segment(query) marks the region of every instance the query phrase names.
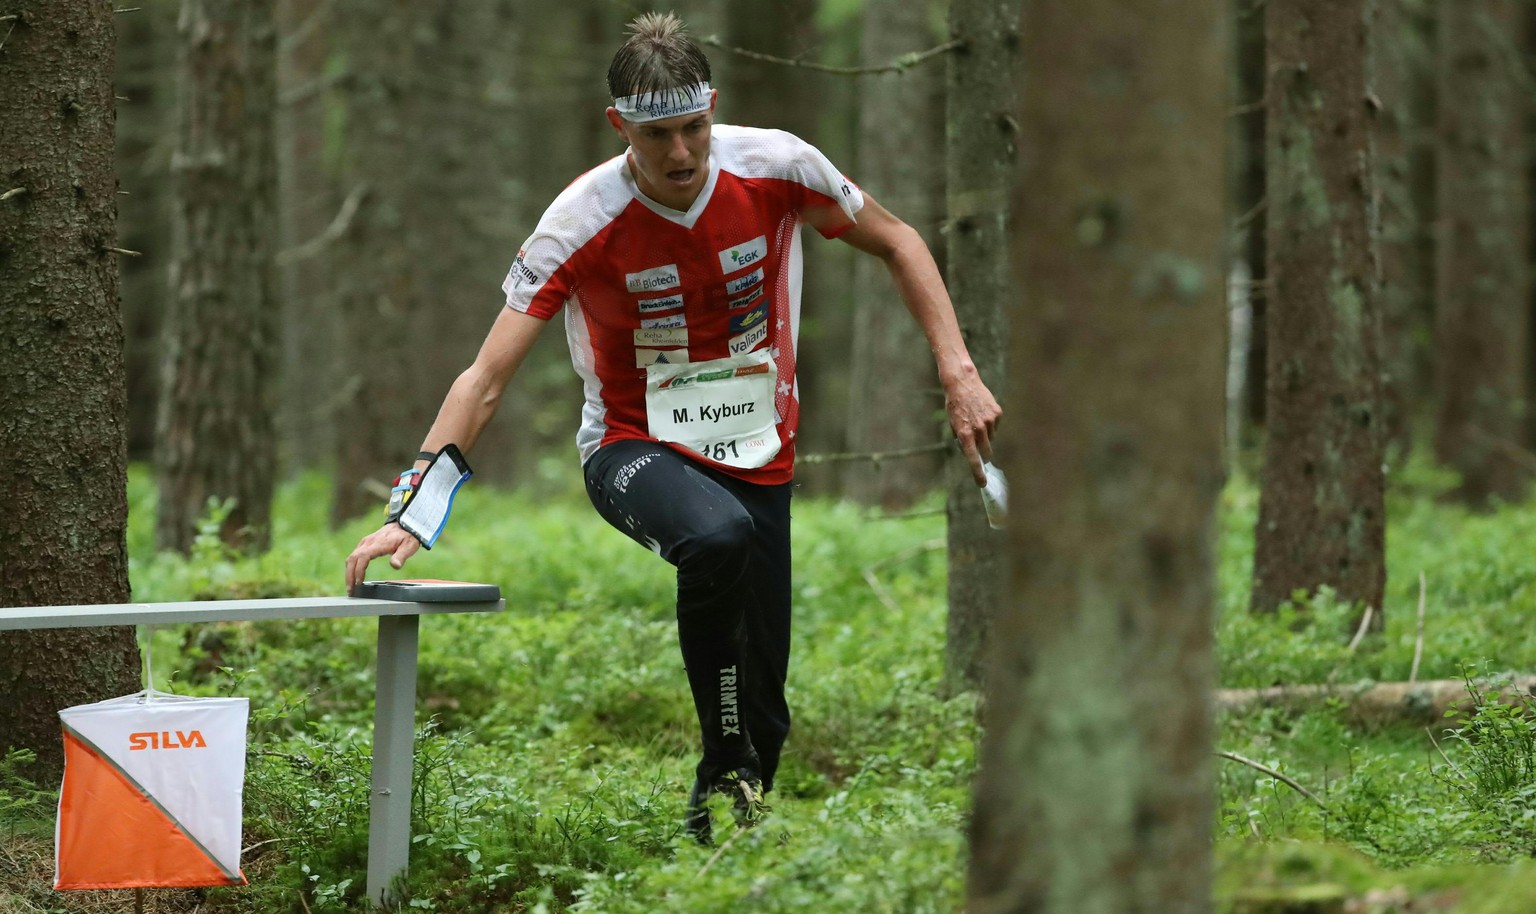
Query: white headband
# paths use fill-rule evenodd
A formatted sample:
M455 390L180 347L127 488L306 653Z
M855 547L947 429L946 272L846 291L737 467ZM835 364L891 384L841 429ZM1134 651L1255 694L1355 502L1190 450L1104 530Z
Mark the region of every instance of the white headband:
M712 88L708 82L701 82L694 85L620 97L614 100L614 106L624 120L633 123L642 123L710 110Z

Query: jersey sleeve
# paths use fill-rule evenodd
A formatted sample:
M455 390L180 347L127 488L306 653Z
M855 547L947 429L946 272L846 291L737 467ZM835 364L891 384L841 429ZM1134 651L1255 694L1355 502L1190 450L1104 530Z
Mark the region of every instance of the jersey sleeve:
M623 165L623 157L616 157L579 177L552 202L519 252L503 284L507 307L544 319L552 318L576 292L584 270L593 263L594 242L632 200L618 174Z
M573 270L571 262L575 250L562 243L558 233L547 230L550 214L546 213L539 225L519 251L502 285L507 307L546 320L557 313L571 294Z
M856 215L864 206L864 197L858 186L841 173L819 149L801 140L797 140L794 161L798 181L808 192L802 208L837 208L841 213L841 217L818 222L817 228L825 237L834 238L856 225Z

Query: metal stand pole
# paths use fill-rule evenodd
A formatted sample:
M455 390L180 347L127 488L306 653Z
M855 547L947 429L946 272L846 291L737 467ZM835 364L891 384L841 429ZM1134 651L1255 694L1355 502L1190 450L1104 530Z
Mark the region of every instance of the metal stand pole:
M372 769L367 887L368 898L374 905L385 906L399 902L395 896L396 883L407 871L410 842L414 721L419 620L415 615L379 616L377 651L377 676Z

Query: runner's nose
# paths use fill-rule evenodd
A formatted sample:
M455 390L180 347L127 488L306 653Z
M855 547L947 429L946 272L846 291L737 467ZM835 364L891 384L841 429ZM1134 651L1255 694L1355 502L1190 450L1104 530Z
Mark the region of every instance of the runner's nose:
M679 133L672 136L668 152L668 157L669 161L674 162L680 165L685 164L690 157L690 153L682 135Z

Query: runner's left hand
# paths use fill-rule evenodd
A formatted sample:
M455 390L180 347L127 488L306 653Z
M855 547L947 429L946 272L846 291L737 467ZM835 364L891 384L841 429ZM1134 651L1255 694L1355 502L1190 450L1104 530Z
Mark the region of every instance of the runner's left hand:
M980 487L987 485L982 463L992 459L992 442L1002 410L990 391L975 372L971 372L961 378L945 384L946 407L951 427L970 465L974 481Z

